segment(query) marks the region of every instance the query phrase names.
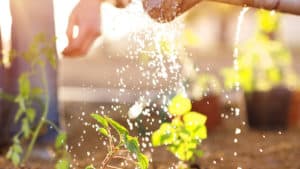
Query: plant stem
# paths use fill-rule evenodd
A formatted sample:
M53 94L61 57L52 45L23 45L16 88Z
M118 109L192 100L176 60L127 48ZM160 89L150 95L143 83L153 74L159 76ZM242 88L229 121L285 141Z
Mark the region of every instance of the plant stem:
M5 100L12 102L14 102L15 98L14 96L4 92L0 91L0 99L3 98Z
M55 129L58 134L60 131L59 127L51 121L47 119L45 119L46 124L47 123Z
M41 129L45 122L48 114L49 104L49 100L50 100L49 96L48 85L46 77L46 73L44 67L40 65L42 78L42 82L45 92L45 104L41 119L40 120L37 126L37 127L34 132L32 138L28 147L25 155L22 161L22 163L26 162L30 156L33 148L36 142L38 135L39 134Z
M109 161L114 157L115 153L119 152L118 151L118 149L114 148L116 149L111 150L113 151L108 152L108 153L102 163L100 169L105 169L108 165Z
M137 164L135 163L137 162L132 159L127 158L122 156L114 156L113 158L117 159L121 159L125 161L132 162L130 163Z
M107 167L115 169L123 169L121 168L109 165L107 165Z

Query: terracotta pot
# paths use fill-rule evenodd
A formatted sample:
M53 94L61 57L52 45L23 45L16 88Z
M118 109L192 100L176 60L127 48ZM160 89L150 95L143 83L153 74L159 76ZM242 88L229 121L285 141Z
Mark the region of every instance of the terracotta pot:
M288 116L289 108L291 97L291 92L287 88L281 87L276 87L269 91L255 91L246 94L245 99L246 97L246 105L249 127L262 130L279 130L286 129L288 125Z
M219 96L215 95L209 95L204 97L200 100L193 100L192 103L192 111L195 111L203 114L207 116L207 120L206 125L208 130L212 130L216 127L221 124L220 107L220 100Z
M201 169L200 165L199 165L195 163L196 164L190 164L189 169Z
M300 92L299 90L297 91L293 91L292 93L292 97L291 99L288 117L288 126L291 127L299 127L300 125Z

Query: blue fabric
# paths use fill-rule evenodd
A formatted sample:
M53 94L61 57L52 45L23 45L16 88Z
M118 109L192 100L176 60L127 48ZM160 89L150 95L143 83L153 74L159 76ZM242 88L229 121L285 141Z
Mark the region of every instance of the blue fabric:
M53 5L52 0L11 0L12 24L12 48L20 53L27 50L34 37L41 32L49 39L53 39L55 36L54 28ZM1 83L5 91L11 93L16 94L18 91L18 78L21 73L28 70L29 67L25 61L21 57L17 57L13 62L11 68L5 70L1 77L0 83ZM45 59L48 84L49 98L50 96L48 119L58 125L59 123L58 103L57 94L57 71L51 67L47 60ZM12 124L13 119L17 108L16 104L5 102L0 105L4 110L0 111L0 119L11 122L5 125L9 125L9 131L5 131L12 135L19 129L19 125ZM49 129L47 133L38 138L40 143L51 142L55 139L56 133L53 129ZM42 87L41 76L37 75L30 79L32 86L38 87ZM35 108L37 109L40 117L42 109L36 104ZM53 44L53 48L55 48L55 44Z

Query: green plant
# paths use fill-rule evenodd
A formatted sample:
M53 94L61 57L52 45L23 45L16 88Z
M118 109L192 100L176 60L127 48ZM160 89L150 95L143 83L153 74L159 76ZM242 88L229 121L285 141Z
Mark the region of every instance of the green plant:
M48 41L43 34L40 34L35 37L28 50L21 54L15 55L17 54L12 55L12 60L16 57L23 57L24 61L29 65L29 69L21 74L18 79L18 94L15 96L5 93L0 94L1 98L14 102L18 105L18 109L15 115L14 122L16 123L20 121L21 125L20 129L13 138L13 143L7 152L6 157L11 160L14 165L17 166L26 162L30 156L39 135L44 125L50 125L59 132L55 145L58 154L61 158L58 161L56 168L59 169L65 169L69 168L67 164L67 154L65 149L66 139L66 134L61 131L56 125L47 119L49 104L48 80L47 82L45 67L46 63L41 57L46 57L52 67L56 69L56 62L55 51L52 45L54 41ZM29 78L39 75L41 76L42 87L36 87L31 85ZM41 116L37 120L37 107L37 103L42 111ZM21 145L28 142L29 143L26 149Z
M197 147L207 136L207 132L205 124L207 117L197 112L191 112L191 101L187 98L181 95L176 95L171 101L168 106L169 113L173 116L173 120L170 123L166 122L161 125L159 129L154 132L152 136L152 143L154 147L159 146L167 146L167 149L175 155L179 159L186 162L190 161L195 160L196 157L201 157L203 153L202 151L197 149Z
M108 152L105 158L102 162L100 168L103 169L110 167L111 168L119 168L114 166L110 166L109 164L112 159L119 159L127 161L132 163L137 166L141 169L147 169L149 164L147 157L141 152L140 147L138 141L139 140L135 137L130 136L128 130L123 126L117 122L110 118L106 116L102 116L98 114L91 114L92 118L93 118L102 126L97 126L97 131L106 137L108 140L107 150ZM93 165L90 165L85 168L88 169L94 169ZM116 131L118 136L116 137L113 133L112 128Z
M199 73L197 77L192 84L192 92L191 94L193 98L198 99L211 94L215 94L217 95L220 93L221 89L221 85L218 79L214 74L210 73Z
M294 79L297 79L296 75L292 68L292 58L290 52L284 46L280 41L274 40L271 33L273 33L278 29L279 15L272 12L262 11L261 10L257 12L258 20L258 29L254 37L247 41L239 47L240 53L237 60L238 69L229 68L225 68L222 72L225 78L225 88L232 88L238 86L242 87L245 92L250 92L254 90L264 91L269 90L273 87L279 85L283 85L292 86Z

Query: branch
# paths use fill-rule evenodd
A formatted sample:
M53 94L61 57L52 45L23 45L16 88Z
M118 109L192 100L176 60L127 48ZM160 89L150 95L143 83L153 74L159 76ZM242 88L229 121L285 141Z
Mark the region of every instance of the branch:
M123 169L121 168L109 165L107 165L107 167L115 169Z
M119 156L115 156L112 158L117 159L119 159L130 162L134 164L137 164L135 160L127 158L128 157Z

